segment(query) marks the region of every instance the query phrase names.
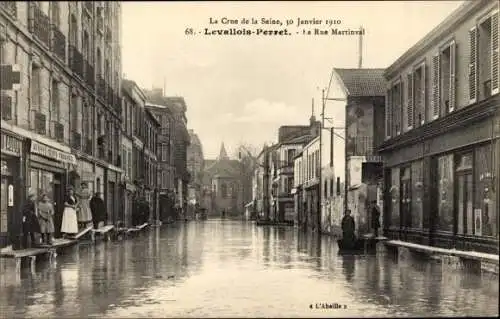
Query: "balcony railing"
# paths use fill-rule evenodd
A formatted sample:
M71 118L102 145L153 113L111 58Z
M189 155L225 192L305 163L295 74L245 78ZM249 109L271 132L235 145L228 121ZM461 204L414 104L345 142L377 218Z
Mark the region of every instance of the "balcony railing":
M88 85L92 87L94 87L95 83L95 75L93 66L87 61L83 64L85 64L85 80Z
M46 115L41 112L36 110L32 110L33 118L33 125L32 127L34 131L38 134L42 135L46 135L47 131L46 127L47 123Z
M30 3L30 16L32 19L30 24L30 31L42 42L48 47L51 45L50 40L51 28L50 19L41 9L37 4Z
M84 149L84 151L86 154L93 155L93 140L91 138L87 138L85 142Z
M64 140L64 126L63 124L58 122L59 121L52 121L52 134L53 138L60 142L63 142Z
M7 121L12 119L12 98L9 96L5 94L1 94L0 99L1 97L1 119Z
M73 131L72 133L71 146L72 148L77 150L81 150L82 146L82 137L80 132Z
M358 136L349 138L347 142L346 149L347 156L366 156L373 155L374 148L373 145L373 138L370 136Z
M17 18L17 2L13 1L3 1L1 2L0 3L0 8L2 8L9 16L13 18Z
M62 60L64 63L66 60L66 39L65 35L61 32L57 26L53 25L52 26L52 50L58 58Z
M83 57L82 55L76 47L70 44L69 49L69 62L71 70L78 75L83 78L83 67L84 69L83 62Z

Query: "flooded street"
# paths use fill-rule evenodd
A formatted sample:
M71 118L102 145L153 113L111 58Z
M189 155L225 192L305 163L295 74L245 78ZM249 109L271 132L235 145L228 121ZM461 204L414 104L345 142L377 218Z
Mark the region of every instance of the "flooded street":
M161 227L147 231L135 238L117 242L100 243L95 246L81 244L58 256L56 265L40 262L34 275L24 269L19 283L12 279L11 267L2 271L0 291L0 309L3 317L147 317L308 317L439 316L498 315L498 281L482 279L480 275L450 273L442 276L441 265L434 262L400 264L391 256L340 256L334 240L327 237L319 238L298 232L292 228L257 227L249 222L221 220L209 220ZM321 303L333 305L335 309L316 309Z

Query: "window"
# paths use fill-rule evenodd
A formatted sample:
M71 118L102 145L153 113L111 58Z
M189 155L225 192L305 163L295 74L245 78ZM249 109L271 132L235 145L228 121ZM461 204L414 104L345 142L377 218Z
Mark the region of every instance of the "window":
M478 93L480 100L488 97L499 92L499 50L498 27L499 11L494 12L476 26L469 30L469 99L471 104L478 100Z
M422 229L423 227L423 161L417 161L411 164L411 181L412 185L411 194L411 205L412 223L412 227Z
M325 180L324 183L324 196L325 198L328 197L328 180Z
M122 147L121 152L122 161L121 162L121 167L125 172L127 175L127 155L126 148L124 147Z
M425 68L425 62L415 68L412 78L413 82L412 99L414 118L412 123L415 127L419 127L425 123L426 115L426 83L425 74L426 66Z
M59 82L53 78L51 86L51 107L52 105L51 111L52 117L55 121L59 122L60 118L60 99Z
M32 64L31 83L31 104L33 110L37 110L40 111L41 109L41 69L38 65Z
M287 189L286 193L289 194L290 194L293 188L294 183L294 179L292 178L288 178L287 181Z
M293 159L295 155L295 151L294 149L291 149L287 150L287 165L293 165Z
M474 155L475 177L475 184L476 186L474 204L474 235L479 236L487 236L498 237L498 213L496 210L498 206L498 198L496 198L495 185L494 186L495 181L494 176L498 176L498 172L495 172L495 166L493 161L494 155L492 151L492 145L490 144L477 148Z
M397 80L393 86L391 90L390 99L391 97L391 102L392 114L391 112L393 122L392 123L392 136L398 136L401 132L401 127L402 95L402 91L401 80Z
M73 14L72 13L70 20L70 25L69 40L69 44L75 47L77 47L78 43L78 34L79 36L78 29L78 25L76 16Z
M96 63L95 72L98 77L102 77L102 56L100 48L98 46L96 56Z
M91 138L91 130L90 119L92 112L91 113L91 108L87 102L86 101L83 103L82 118L82 133L84 141Z
M132 180L133 178L132 161L132 153L129 149L127 152L127 169L128 175L129 175Z
M59 3L55 1L51 2L50 3L50 13L51 23L55 26L59 28L61 23L60 22L60 10Z
M334 195L334 180L332 177L330 180L330 196L333 197Z
M90 43L89 39L89 35L87 31L84 31L83 35L82 44L82 50L83 56L86 61L90 61L92 56L91 51Z
M79 111L78 96L72 93L71 97L71 101L70 120L70 126L72 131L75 132L79 132L79 125L78 121L79 115L78 116Z
M166 144L161 144L161 160L164 161L168 161L168 145Z
M228 194L227 195L228 191L227 193L227 188L226 184L222 183L220 189L220 195L222 198L226 198Z
M438 166L437 178L438 194L438 214L437 229L443 231L449 232L453 231L453 210L454 206L453 202L454 190L453 158L453 155L446 155L438 158L437 162Z

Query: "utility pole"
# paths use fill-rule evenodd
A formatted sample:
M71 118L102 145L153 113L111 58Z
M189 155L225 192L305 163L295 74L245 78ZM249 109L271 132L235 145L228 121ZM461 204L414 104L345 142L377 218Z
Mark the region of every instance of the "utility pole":
M318 192L318 203L317 207L318 211L317 216L317 221L318 233L321 233L321 219L322 197L322 143L322 132L324 127L324 123L325 115L324 116L325 108L325 89L322 89L322 105L321 118L319 134L319 168L318 179L319 183Z
M358 64L358 68L360 69L362 68L363 56L363 28L361 25L360 27L359 42L358 53L359 59Z

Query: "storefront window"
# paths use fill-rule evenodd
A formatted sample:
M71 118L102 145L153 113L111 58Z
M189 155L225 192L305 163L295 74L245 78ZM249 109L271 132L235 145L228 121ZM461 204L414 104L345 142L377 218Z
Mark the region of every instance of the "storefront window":
M411 212L412 210L412 226L416 228L423 229L423 161L418 161L413 163L411 167L412 189L411 193L412 197L411 204L412 202Z
M497 201L496 194L494 187L494 177L498 172L494 172L494 166L492 162L493 155L491 145L486 145L475 150L475 183L476 187L474 205L474 235L479 236L487 236L498 237L497 223L496 216L497 216L496 205Z
M393 168L391 171L391 181L392 181L390 189L391 203L391 226L399 228L400 226L400 204L399 200L400 196L400 190L399 186L400 180L400 168Z
M438 158L438 174L437 178L438 188L438 205L437 228L438 230L450 232L453 231L453 214L454 216L453 207L454 189L453 176L454 178L453 169L453 155L447 155Z

